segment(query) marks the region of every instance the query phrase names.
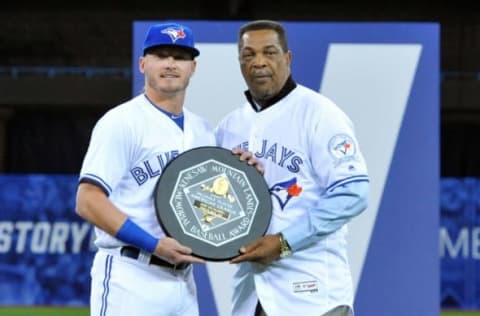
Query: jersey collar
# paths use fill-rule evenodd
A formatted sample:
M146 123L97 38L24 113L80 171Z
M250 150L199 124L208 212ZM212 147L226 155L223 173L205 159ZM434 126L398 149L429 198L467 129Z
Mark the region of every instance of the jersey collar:
M258 112L262 111L276 103L282 99L290 93L290 92L296 88L297 84L295 83L290 75L287 80L285 84L279 92L279 93L267 101L264 107L259 107L253 98L249 90L246 90L244 93L248 101L252 107L256 112Z
M149 98L145 93L144 96L149 103L157 110L164 114L177 124L179 128L183 130L184 124L184 112L181 112L181 113L177 115L171 112L165 110L155 105Z

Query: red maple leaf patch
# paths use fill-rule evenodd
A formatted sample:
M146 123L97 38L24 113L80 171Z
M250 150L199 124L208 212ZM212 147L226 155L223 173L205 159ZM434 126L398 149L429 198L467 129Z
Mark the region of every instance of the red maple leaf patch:
M289 187L288 187L287 191L289 195L294 196L298 196L302 191L302 187L301 187L296 184L294 184Z

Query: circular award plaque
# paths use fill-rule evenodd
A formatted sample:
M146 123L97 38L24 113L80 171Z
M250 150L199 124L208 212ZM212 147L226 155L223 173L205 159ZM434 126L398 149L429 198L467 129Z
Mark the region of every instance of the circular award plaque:
M221 261L230 259L238 255L240 247L264 235L269 224L272 212L272 204L268 187L262 176L255 167L248 164L230 151L219 147L207 146L193 149L184 152L171 161L164 169L156 185L154 192L154 199L156 214L159 222L166 234L192 249L194 255L212 261Z

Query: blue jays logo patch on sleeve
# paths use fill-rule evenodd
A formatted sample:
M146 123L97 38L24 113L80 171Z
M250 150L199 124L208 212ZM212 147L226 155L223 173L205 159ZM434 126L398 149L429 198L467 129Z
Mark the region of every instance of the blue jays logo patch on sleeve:
M340 163L354 159L356 152L356 146L353 140L349 135L343 134L335 134L330 140L328 146L330 154L335 161L335 165L339 165Z

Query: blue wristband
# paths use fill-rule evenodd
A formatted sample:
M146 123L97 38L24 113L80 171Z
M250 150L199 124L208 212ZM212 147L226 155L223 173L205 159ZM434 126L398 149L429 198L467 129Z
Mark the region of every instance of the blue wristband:
M151 235L129 219L127 219L117 232L115 237L124 242L130 245L135 246L149 253L154 253L157 244L159 240Z

